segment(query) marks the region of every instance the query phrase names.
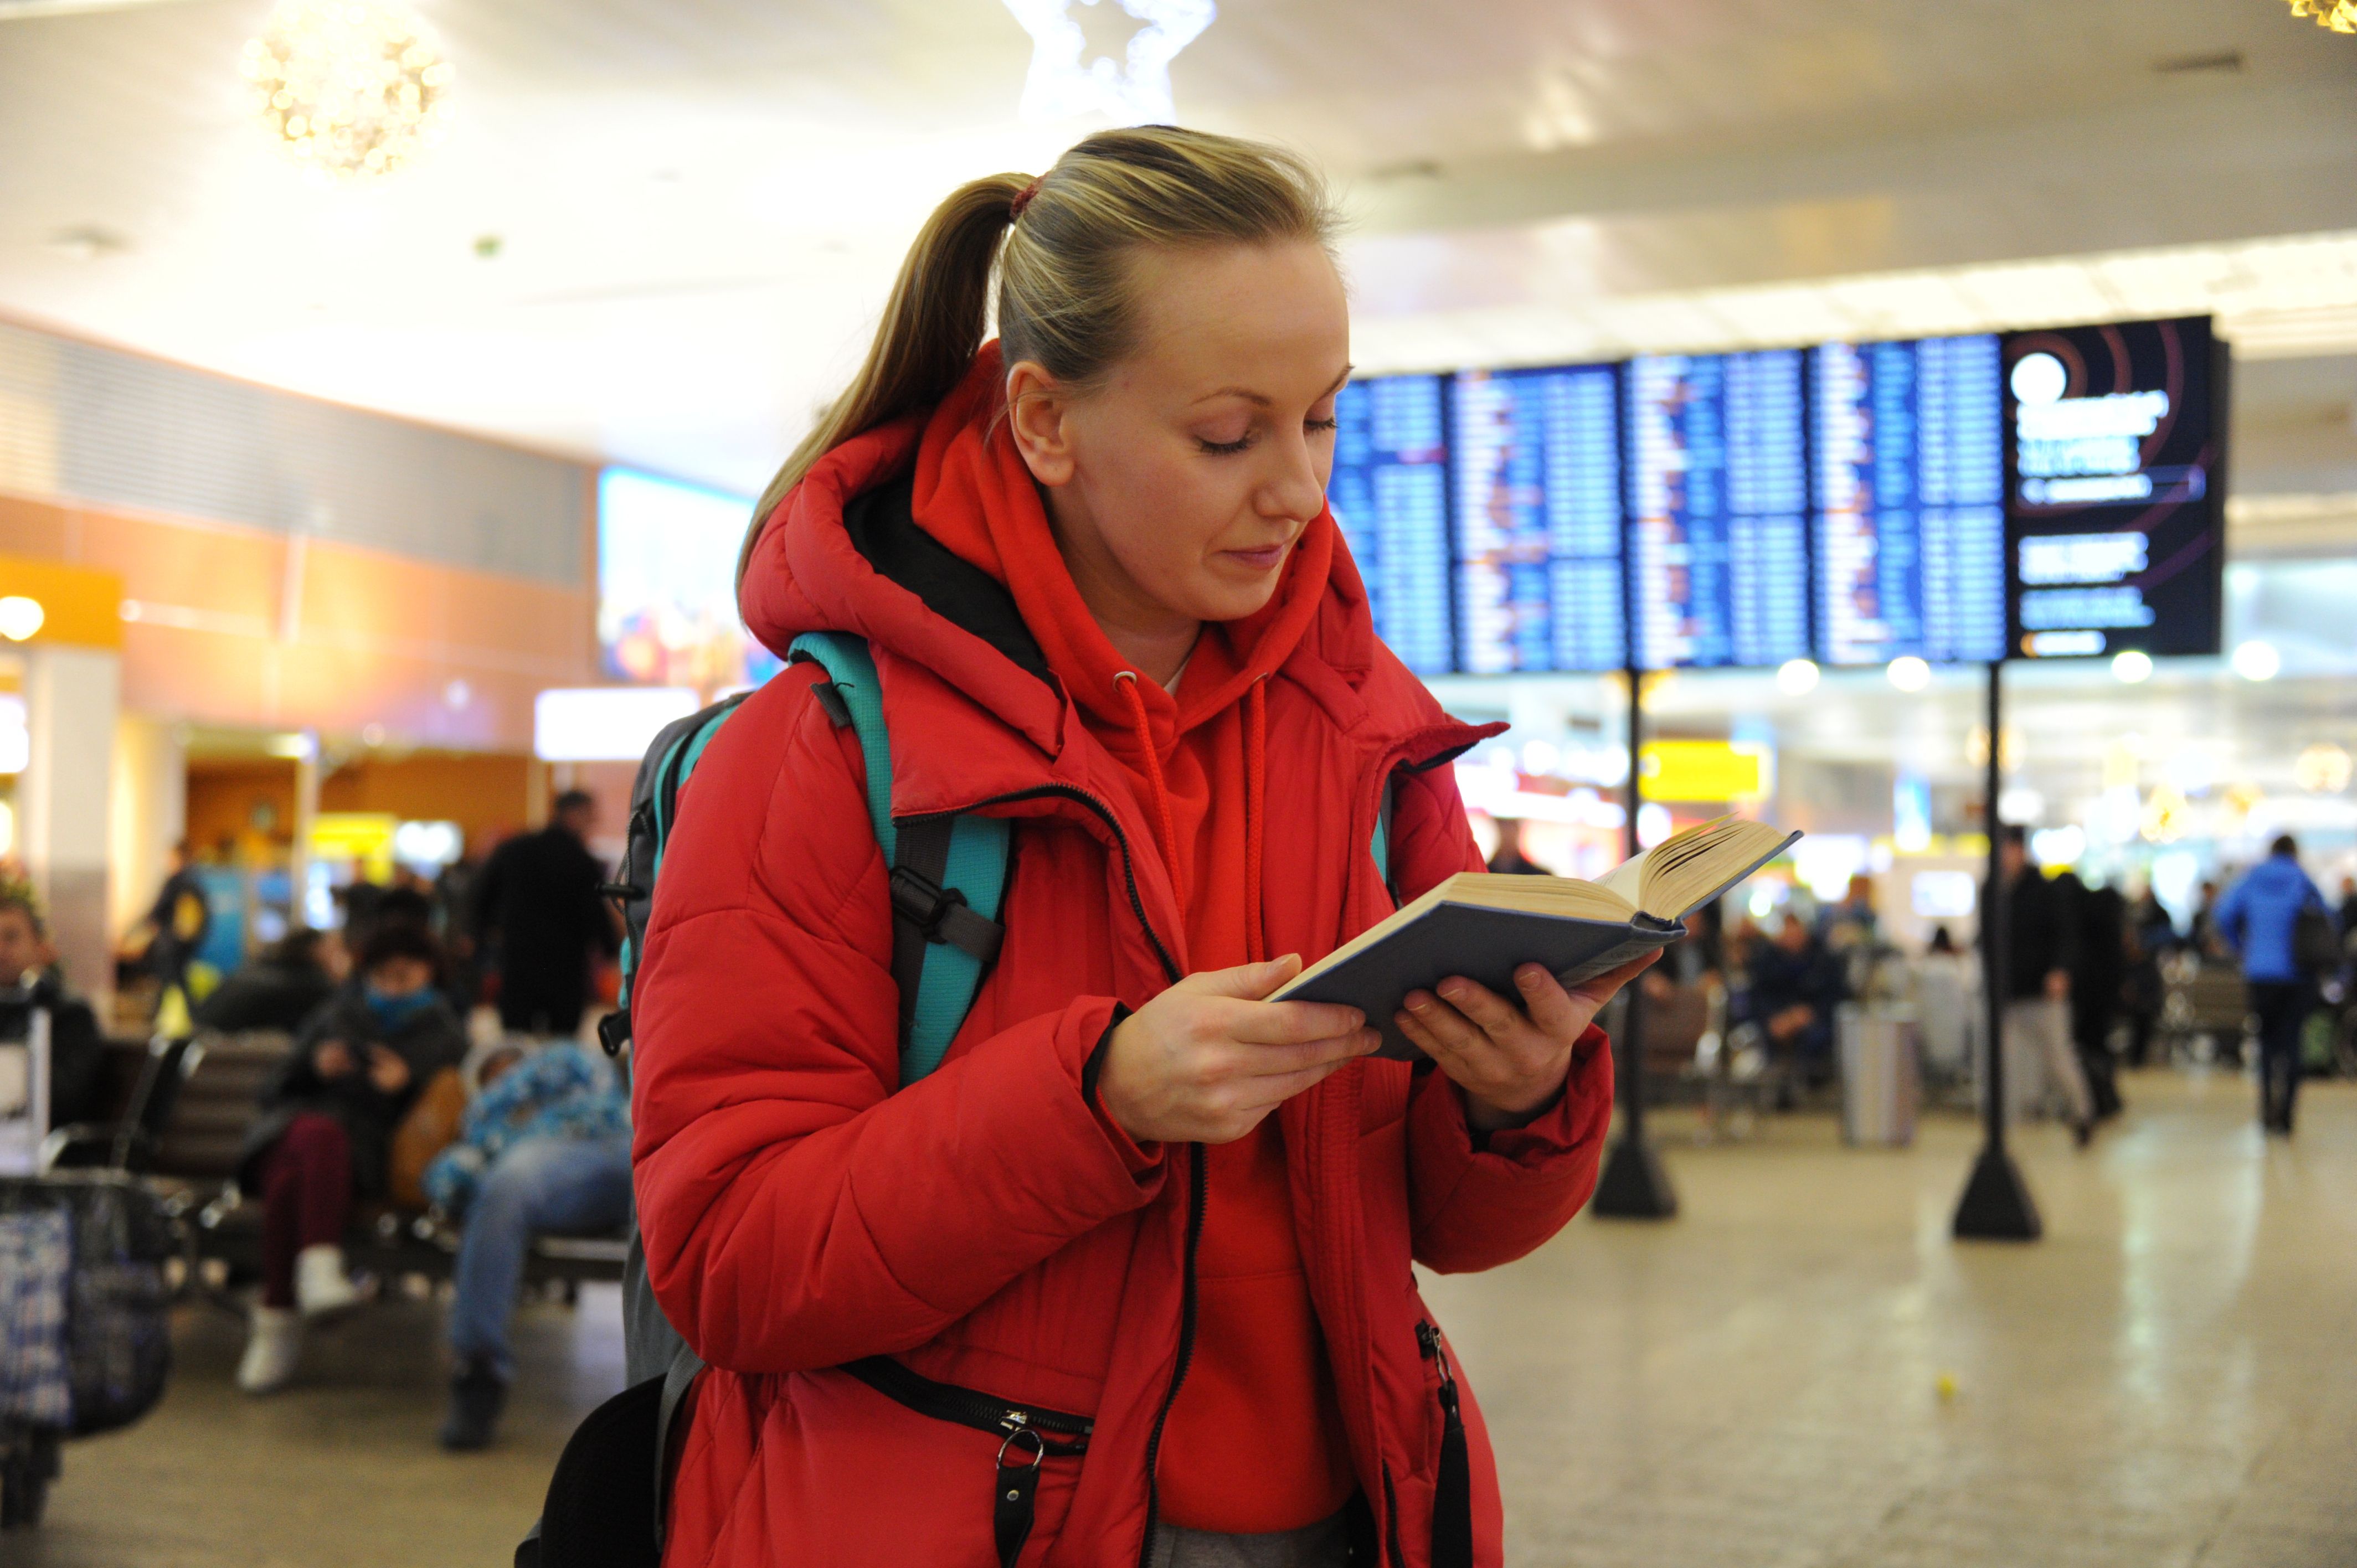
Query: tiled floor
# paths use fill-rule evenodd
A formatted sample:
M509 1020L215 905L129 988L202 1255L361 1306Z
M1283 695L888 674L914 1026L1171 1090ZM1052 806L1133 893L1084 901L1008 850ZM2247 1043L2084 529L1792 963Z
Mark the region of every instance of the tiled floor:
M1502 1457L1512 1562L1521 1568L1895 1568L1916 1564L2033 1568L2318 1568L2357 1561L2357 1087L2314 1086L2296 1144L2260 1144L2242 1082L2147 1075L2130 1081L2131 1116L2083 1156L2050 1127L2018 1140L2049 1229L2035 1247L1953 1244L1945 1228L1976 1137L1968 1122L1935 1121L1912 1152L1846 1150L1823 1118L1779 1121L1749 1144L1695 1148L1675 1117L1660 1123L1684 1214L1662 1226L1582 1221L1532 1260L1488 1276L1433 1281L1427 1290L1481 1394ZM525 1314L526 1380L502 1448L461 1461L432 1448L435 1312L419 1305L383 1309L322 1341L306 1386L269 1402L243 1401L228 1385L240 1335L226 1317L192 1312L180 1327L181 1363L165 1405L132 1432L73 1446L43 1532L0 1540L7 1568L431 1568L505 1563L570 1424L619 1380L612 1294Z

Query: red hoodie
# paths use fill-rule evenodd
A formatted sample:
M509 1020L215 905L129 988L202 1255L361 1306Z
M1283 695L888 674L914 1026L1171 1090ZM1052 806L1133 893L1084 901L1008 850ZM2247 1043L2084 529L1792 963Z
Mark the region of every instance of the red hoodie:
M1258 613L1233 623L1206 625L1174 693L1140 676L1109 641L1070 576L1035 485L1003 421L1003 362L994 343L930 421L919 449L913 494L914 521L962 558L1006 585L1089 729L1127 772L1133 794L1147 813L1184 910L1191 961L1203 970L1266 959L1257 875L1266 813L1265 681L1291 655L1325 595L1336 530L1326 514L1313 519L1283 567L1276 591ZM1293 1228L1280 1124L1273 1115L1242 1141L1202 1150L1208 1187L1197 1262L1197 1334L1189 1376L1168 1414L1157 1469L1165 1518L1195 1530L1256 1533L1295 1529L1329 1517L1348 1499L1353 1484L1326 1353Z
M773 513L752 554L740 597L747 624L773 650L820 628L868 639L892 738L896 815L987 811L1013 822L1003 948L939 1069L899 1084L888 873L869 830L856 735L832 721L812 665L792 666L744 703L684 786L634 992L634 1180L651 1281L666 1316L706 1363L678 1460L665 1555L668 1567L926 1568L1093 1568L1140 1562L1164 1499L1158 1458L1192 1375L1210 1176L1192 1146L1129 1145L1092 1103L1092 1066L1121 1006L1138 1007L1202 961L1134 777L1086 720L1006 588L927 535L909 516L920 418L870 431L828 454ZM1286 1199L1353 1481L1352 1528L1387 1568L1461 1561L1501 1564L1501 1511L1485 1425L1467 1390L1465 1469L1445 1467L1444 1366L1462 1381L1409 1269L1488 1269L1540 1246L1587 1197L1610 1109L1610 1058L1591 1031L1554 1110L1476 1145L1456 1086L1428 1067L1356 1061L1277 1109ZM1257 904L1268 950L1320 957L1394 907L1367 846L1387 785L1393 792L1391 886L1408 897L1479 862L1446 760L1486 732L1453 722L1375 639L1355 569L1337 544L1312 616L1262 691L1268 789ZM1086 1448L1040 1458L1030 1535L1011 1553L997 1542L995 1480L1006 1438L909 1402L845 1368L877 1357L927 1380L1092 1423Z

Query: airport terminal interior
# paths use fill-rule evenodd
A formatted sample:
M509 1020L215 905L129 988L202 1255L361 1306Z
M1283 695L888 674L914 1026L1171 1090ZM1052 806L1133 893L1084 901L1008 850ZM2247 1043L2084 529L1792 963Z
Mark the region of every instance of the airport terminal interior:
M1447 1568L2326 1568L2357 1547L2357 0L0 0L0 1568L834 1563ZM1273 1069L1200 1066L1341 1037L1271 988L1389 918L1304 994L1357 1004L1406 1059L1327 1064L1236 1122L1170 1110ZM1102 363L1070 354L1098 306L1055 268L1121 189L1120 319ZM1103 446L1176 364L1208 389L1134 452ZM1332 222L1243 226L1245 167L1261 207L1321 178ZM1283 257L1348 290L1328 321Z

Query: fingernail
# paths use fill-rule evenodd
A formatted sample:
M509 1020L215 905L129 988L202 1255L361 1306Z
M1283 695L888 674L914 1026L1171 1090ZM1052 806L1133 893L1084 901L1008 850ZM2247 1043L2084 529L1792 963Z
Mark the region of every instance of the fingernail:
M1458 1000L1467 994L1467 989L1463 984L1445 983L1440 988L1440 994L1453 1002Z
M1432 1004L1431 997L1419 993L1413 993L1405 999L1406 1005L1411 1012L1420 1013L1428 1010Z

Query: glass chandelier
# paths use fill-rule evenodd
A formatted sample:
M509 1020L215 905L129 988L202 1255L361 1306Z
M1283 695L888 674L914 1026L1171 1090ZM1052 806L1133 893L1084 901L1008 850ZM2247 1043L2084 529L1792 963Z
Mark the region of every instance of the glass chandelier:
M2357 0L2289 0L2293 16L2312 17L2318 25L2343 34L2357 34Z
M296 162L332 177L349 179L386 174L406 163L439 134L453 70L422 21L404 6L382 0L281 0L262 35L245 45L242 64L255 112L265 127Z

